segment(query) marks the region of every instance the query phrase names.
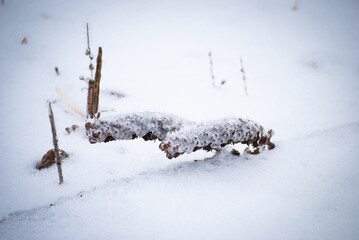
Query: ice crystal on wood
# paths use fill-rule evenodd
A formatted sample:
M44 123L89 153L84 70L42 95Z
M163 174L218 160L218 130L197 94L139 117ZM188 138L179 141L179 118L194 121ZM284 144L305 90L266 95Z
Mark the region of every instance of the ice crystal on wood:
M220 150L224 147L229 144L241 143L251 145L256 148L267 145L269 150L270 149L274 148L274 144L269 141L272 135L272 130L265 132L263 127L257 123L251 120L246 120L239 118L233 118L229 119L224 119L206 123L202 123L197 125L186 127L177 132L170 133L160 144L160 149L166 153L167 158L171 159L179 156L185 153L190 153L202 149L209 151L213 149L216 150Z
M106 142L114 140L129 140L138 138L142 138L147 141L156 139L163 140L169 133L177 131L182 127L184 123L191 125L191 123L183 120L183 119L167 114L148 112L141 113L135 113L115 116L107 119L96 119L88 120L86 126L87 134L91 143L102 142Z

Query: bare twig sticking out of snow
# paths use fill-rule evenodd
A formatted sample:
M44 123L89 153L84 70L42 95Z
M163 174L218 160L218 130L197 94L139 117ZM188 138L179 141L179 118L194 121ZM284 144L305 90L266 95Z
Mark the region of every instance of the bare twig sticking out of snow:
M209 58L210 67L210 71L212 82L212 84L215 88L216 86L215 81L215 77L213 71L213 62L212 57L212 53L211 50L208 54Z
M57 137L55 124L53 110L52 112L51 102L48 101L48 106L49 116L51 127L53 139L54 150L57 167L58 171L59 179L59 184L62 184L63 182L63 176L61 162L60 153L59 155L58 141Z
M96 71L95 76L95 80L90 80L88 84L88 91L87 112L87 117L93 118L96 117L96 113L98 112L99 99L100 85L101 76L102 62L102 49L103 48L99 47L97 61Z
M92 63L93 57L94 57L92 53L91 52L90 43L89 30L89 26L87 22L86 26L87 34L87 48L85 54L85 55L89 56L90 62L89 68L91 72L91 80L93 80L93 73L94 67Z
M240 70L242 73L242 78L244 86L244 91L247 97L248 95L246 81L246 77L244 67L242 58L240 58L241 70Z
M98 111L99 100L100 86L101 75L102 65L102 48L100 47L99 46L97 59L96 66L95 79L94 98L93 114L96 114Z
M230 144L240 143L250 145L250 144L259 151L259 147L262 146L267 145L269 150L276 146L270 142L272 135L272 130L265 132L263 127L254 121L241 119L242 118L235 118L231 119L224 119L213 122L203 123L197 125L184 128L179 131L168 134L164 140L160 144L160 149L166 153L167 158L171 159L179 156L185 153L190 153L202 149L209 151L214 150L220 150Z
M87 105L87 113L86 117L92 119L94 116L93 105L94 107L94 95L95 81L91 80L88 83L88 88Z
M115 140L130 140L138 138L142 138L145 140L157 140L155 139L163 140L167 135L169 133L179 130L185 124L192 124L172 115L157 113L144 112L142 113L135 113L124 115L120 115L112 117L106 120L93 119L88 121L85 126L87 131L88 138L91 143L103 142L107 142Z
M98 112L99 99L100 85L101 76L102 62L102 49L103 48L99 47L96 66L95 79L93 79L93 73L94 67L92 63L93 57L94 57L92 53L91 54L90 42L89 31L89 27L88 22L86 26L87 32L87 46L86 53L85 53L90 59L90 63L89 68L91 72L91 77L88 81L88 89L87 110L87 118L92 118L96 117L96 113ZM81 76L80 76L80 80L88 80Z

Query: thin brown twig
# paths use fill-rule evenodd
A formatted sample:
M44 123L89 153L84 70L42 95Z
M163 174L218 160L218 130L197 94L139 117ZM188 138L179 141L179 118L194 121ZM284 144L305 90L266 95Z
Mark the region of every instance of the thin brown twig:
M244 69L243 61L241 57L240 59L241 69L240 71L242 72L242 77L244 86L244 90L247 97L248 95L246 81L246 77Z
M94 97L93 103L94 101L94 107L93 114L96 114L98 111L99 100L100 86L101 75L102 65L102 48L100 47L99 46L98 53L96 66L95 79Z
M208 54L209 58L210 68L210 72L212 81L212 85L215 86L216 86L215 83L215 77L213 71L213 63L211 50Z
M91 120L94 116L94 101L93 103L94 97L93 97L94 95L95 81L91 80L88 83L88 89L87 106L87 118L91 118Z
M91 52L90 43L89 31L89 27L88 22L86 26L87 32L87 44L86 55L88 55L90 59L90 63L89 68L91 72L91 81L93 78L93 68L94 70L92 62L93 56Z
M48 101L48 106L49 116L51 127L53 139L54 150L57 167L58 171L59 179L59 184L62 184L63 182L63 178L61 162L60 153L59 155L58 141L57 137L55 124L53 111L52 110L51 103L52 102Z

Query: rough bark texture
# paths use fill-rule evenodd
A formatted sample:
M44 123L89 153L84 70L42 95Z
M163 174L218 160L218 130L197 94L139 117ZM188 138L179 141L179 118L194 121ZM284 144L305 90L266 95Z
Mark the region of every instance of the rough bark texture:
M95 80L90 80L88 84L88 88L87 109L87 118L93 119L98 111L99 102L100 82L101 78L102 62L102 48L100 47L99 46L95 76Z
M95 75L95 79L94 96L94 101L93 99L94 107L93 114L96 114L98 111L99 100L100 86L101 75L102 65L102 49L103 48L99 47L97 59L96 70Z
M59 179L59 183L62 184L63 182L63 178L61 162L60 153L59 155L58 141L57 137L55 124L54 117L50 101L49 104L49 117L51 125L53 140L54 150L57 167L58 171Z
M93 80L90 80L88 84L88 90L87 107L87 118L89 118L93 119L94 115L94 110L93 112L94 107L94 103L93 101L94 97L94 93L95 83Z

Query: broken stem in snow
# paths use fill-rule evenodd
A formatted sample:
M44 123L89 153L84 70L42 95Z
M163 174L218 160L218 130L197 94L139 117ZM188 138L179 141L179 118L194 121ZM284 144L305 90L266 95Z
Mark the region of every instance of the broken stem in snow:
M242 72L242 77L244 86L244 90L247 97L248 95L247 91L246 78L244 68L243 62L241 57L240 59L241 69L240 71Z
M63 182L63 178L61 162L60 153L59 155L58 141L57 137L55 124L54 117L51 105L51 102L48 101L49 118L50 120L51 127L53 139L54 150L57 167L58 171L59 179L59 184L62 184Z
M89 68L91 72L91 77L88 82L88 88L87 109L87 118L89 118L93 119L98 111L99 100L100 84L101 75L102 63L102 49L103 48L99 47L96 66L95 79L93 79L93 73L94 67L92 63L93 58L93 54L91 53L90 42L89 31L89 27L88 22L86 26L87 34L87 45L86 54L90 59L90 63ZM84 77L80 77L80 79L84 79Z
M102 49L103 48L99 47L96 70L95 76L95 80L89 80L88 87L87 111L87 118L89 118L93 119L98 111L99 100L100 84L101 77L102 61Z
M87 118L89 118L93 119L94 117L94 101L93 103L94 97L95 81L91 80L89 80L88 85L88 89L87 106Z
M98 111L99 100L100 84L101 77L102 61L102 49L103 48L99 47L97 59L95 76L95 80L94 95L94 101L93 99L94 105L94 113L95 115Z

